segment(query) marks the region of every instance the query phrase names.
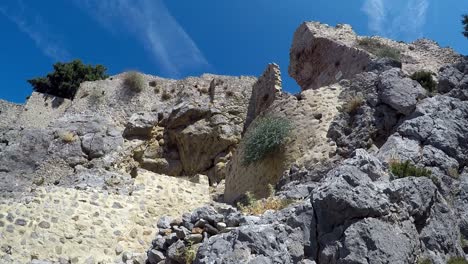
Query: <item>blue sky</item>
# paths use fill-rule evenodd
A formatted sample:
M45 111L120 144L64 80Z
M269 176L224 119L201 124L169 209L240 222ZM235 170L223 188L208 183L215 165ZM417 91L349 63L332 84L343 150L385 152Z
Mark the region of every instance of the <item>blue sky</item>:
M289 59L289 49L294 31L304 21L320 21L327 24L348 23L361 35L381 35L399 40L410 41L423 37L434 39L442 46L449 46L463 54L468 54L468 40L462 36L461 15L468 12L468 0L264 0L237 0L233 1L205 0L201 1L175 0L52 0L44 1L22 0L1 0L0 5L0 30L2 37L0 44L0 77L1 81L0 98L22 103L32 90L26 80L49 72L54 62L80 58L86 63L106 65L111 75L127 70L137 70L150 74L174 78L199 75L205 72L230 75L260 75L268 63L275 62L281 66L285 90L295 92L300 89L287 74Z

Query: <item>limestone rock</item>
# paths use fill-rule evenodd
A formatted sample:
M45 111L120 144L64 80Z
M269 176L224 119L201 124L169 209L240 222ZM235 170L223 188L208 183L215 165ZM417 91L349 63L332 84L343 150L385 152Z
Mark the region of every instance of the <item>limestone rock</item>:
M201 245L194 263L198 264L207 263L211 263L216 259L222 263L295 263L303 258L302 234L283 225L260 225L258 226L243 226L231 232L212 237Z
M427 93L425 89L420 86L419 83L408 78L403 78L400 71L395 68L382 73L379 77L379 80L377 86L380 99L382 102L390 106L401 114L408 115L415 109L417 102L425 97Z
M158 121L158 116L153 113L143 112L139 112L141 113L136 113L131 116L125 129L124 134L125 137L136 137L149 138L154 127Z
M343 78L347 79L364 70L371 61L371 56L366 52L352 47L357 36L349 25L339 25L333 28L323 24L312 22L305 22L296 31L294 35L293 42L290 52L290 60L289 73L296 81L303 90L310 89L315 89L335 83Z

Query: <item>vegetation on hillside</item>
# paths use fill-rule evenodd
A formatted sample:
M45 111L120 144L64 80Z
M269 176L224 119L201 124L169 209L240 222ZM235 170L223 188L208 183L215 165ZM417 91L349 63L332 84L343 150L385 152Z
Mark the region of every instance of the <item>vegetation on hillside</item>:
M275 196L275 188L270 184L268 185L269 191L269 195L266 199L257 200L252 193L248 192L245 195L245 199L244 203L238 203L237 206L244 214L251 215L260 215L264 214L268 210L278 211L285 208L289 205L295 201L288 199L283 199Z
M431 175L431 171L428 169L416 167L415 165L411 164L409 160L403 161L405 162L394 161L390 163L390 170L392 174L399 178L409 177L412 176L416 177L429 176Z
M145 87L145 80L142 74L139 73L134 71L132 71L125 74L124 85L130 90L137 93L142 92Z
M358 40L358 46L363 49L371 53L380 58L390 58L395 60L400 61L401 57L401 52L397 49L389 46L383 43L379 40L374 38L369 37L365 37Z
M243 156L243 164L247 166L264 158L268 155L278 150L285 142L291 130L291 125L289 120L277 117L263 117L255 122L245 136L245 146Z
M85 81L94 81L107 78L106 69L104 66L100 65L93 66L84 64L79 60L75 60L65 63L59 62L53 65L54 71L49 73L44 77L39 77L28 80L28 81L32 86L34 91L48 94L69 99L73 99L81 83Z
M411 79L415 80L424 88L428 91L432 93L435 92L437 84L433 79L432 77L432 73L431 72L422 70L423 71L418 71L414 73L410 76L412 78Z

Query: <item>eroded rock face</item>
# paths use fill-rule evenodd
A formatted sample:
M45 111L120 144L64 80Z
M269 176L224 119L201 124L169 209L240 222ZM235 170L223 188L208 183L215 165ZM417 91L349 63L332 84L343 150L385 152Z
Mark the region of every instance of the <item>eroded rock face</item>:
M359 73L374 69L379 69L372 61L377 57L358 46L358 40L364 38L356 35L351 26L340 24L334 27L316 22L305 22L296 30L290 52L290 60L289 73L296 81L303 90L317 88L335 83L343 79L349 79ZM411 43L403 43L375 36L374 39L390 47L397 49L401 54L401 67L404 73L409 75L420 70L427 70L437 75L441 67L448 64L453 64L461 61L462 57L450 48L442 48L435 42L424 38ZM447 73L450 77L453 71L449 69ZM395 63L392 67L399 67ZM381 71L386 69L380 67Z
M349 25L339 25L333 28L326 25L314 22L305 22L296 31L294 35L293 42L290 52L290 61L289 72L290 76L294 78L303 90L310 89L314 89L335 83L342 79L347 79L365 70L367 66L371 61L371 56L366 52L352 47L357 36Z

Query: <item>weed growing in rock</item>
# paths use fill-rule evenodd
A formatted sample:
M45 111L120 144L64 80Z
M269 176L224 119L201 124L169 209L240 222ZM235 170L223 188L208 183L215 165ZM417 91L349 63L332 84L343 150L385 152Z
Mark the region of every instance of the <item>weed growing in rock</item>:
M151 87L156 87L157 86L157 82L154 80L150 81L149 81L148 85Z
M394 48L382 43L382 42L377 39L368 37L364 37L366 38L359 39L358 42L358 46L363 49L375 55L380 58L390 58L399 61L401 60L401 53L399 49Z
M428 71L418 71L409 76L412 78L411 79L415 80L424 88L429 92L433 93L434 92L435 92L437 84L433 79L432 77L432 73Z
M401 178L413 176L415 177L419 177L426 176L426 177L431 176L431 171L428 169L416 167L415 165L411 164L409 160L403 162L395 161L391 162L390 165L390 170L396 177Z
M350 96L348 100L343 104L342 109L344 111L352 115L356 113L358 109L362 106L365 101L364 97L360 94L358 94L356 95Z
M293 203L294 201L290 199L282 199L274 196L275 192L274 187L269 183L269 197L264 199L258 200L248 191L245 195L245 200L244 204L238 203L237 206L244 214L253 215L260 215L264 214L268 210L272 210L277 211L285 208L289 205Z
M60 133L58 135L61 140L66 143L70 143L75 141L76 140L76 136L71 132L68 131Z
M243 156L243 164L246 166L263 159L268 155L278 150L286 141L291 130L291 124L289 120L283 118L273 117L264 117L256 121L246 134L245 137L245 144Z
M197 252L200 245L201 244L195 244L197 245L191 244L189 244L187 248L185 250L184 255L185 263L188 264L192 264L194 261L196 257Z
M170 93L165 90L162 92L161 99L165 101L170 99L172 97Z
M126 73L124 81L124 85L129 89L132 91L137 93L142 92L145 87L145 81L143 75L137 72L134 71Z
M468 260L464 259L466 258L460 257L452 257L452 259L451 257L447 263L448 264L468 264Z
M426 258L422 259L421 258L418 262L418 264L432 264L431 260Z

